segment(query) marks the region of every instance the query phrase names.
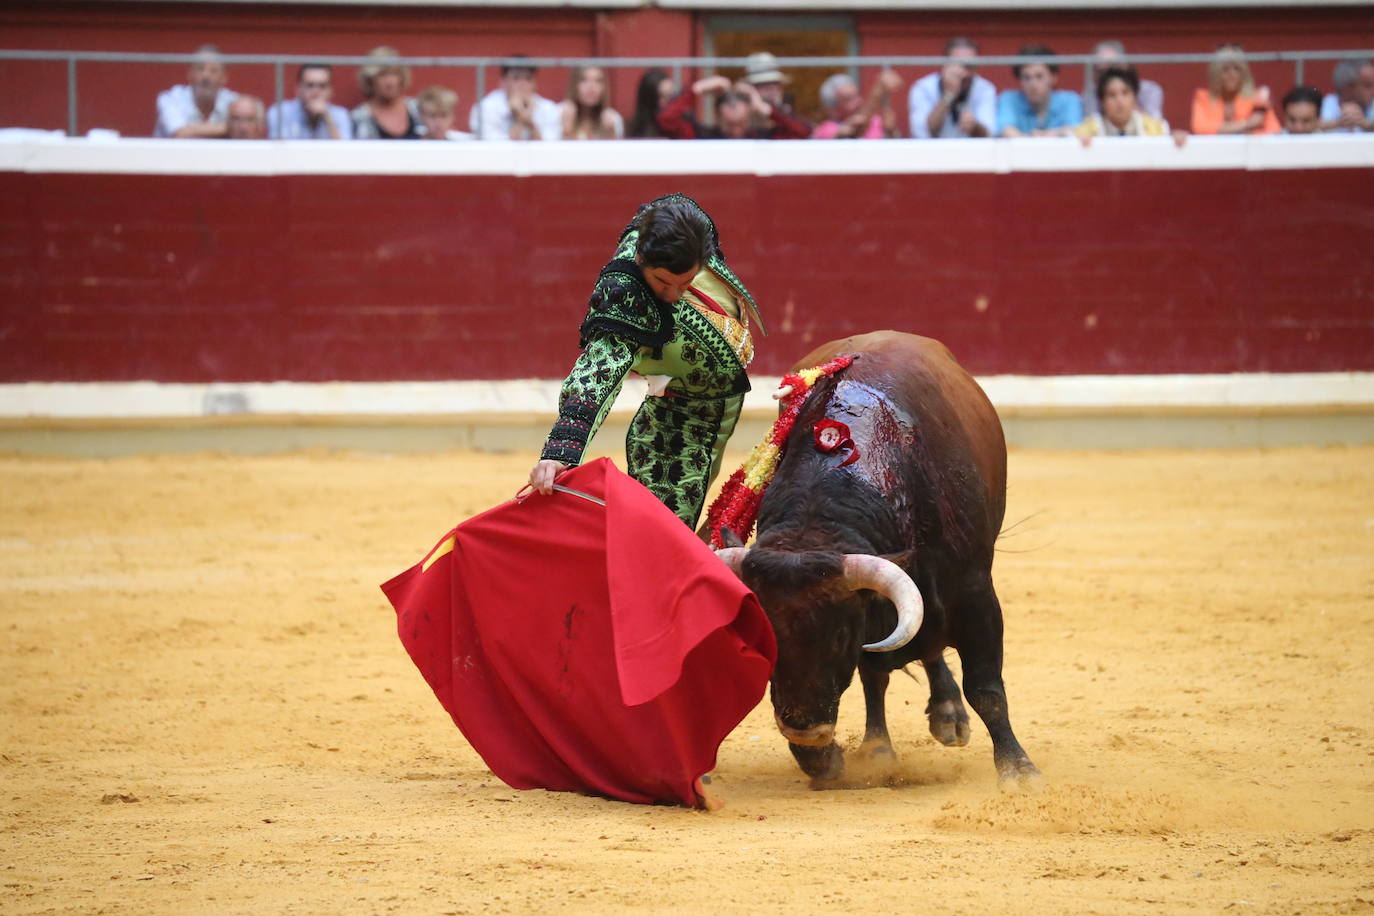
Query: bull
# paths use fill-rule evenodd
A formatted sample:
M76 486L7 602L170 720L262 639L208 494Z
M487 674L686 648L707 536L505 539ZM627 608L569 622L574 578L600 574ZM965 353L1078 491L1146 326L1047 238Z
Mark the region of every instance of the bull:
M963 694L989 730L1000 787L1013 789L1037 787L1041 776L1012 732L1003 680L1003 619L991 572L1005 507L1006 449L1000 421L982 389L939 341L894 331L880 331L829 342L802 359L794 371L849 354L856 358L845 371L817 380L802 408L759 509L757 540L749 549L730 533L720 555L758 596L777 634L778 658L770 689L776 721L801 769L821 788L842 776L845 756L834 737L840 698L858 669L867 708L863 752L875 756L893 755L885 717L885 696L891 672L919 660L927 674L931 694L926 711L932 736L949 747L966 745L970 721L943 651L955 648L963 666ZM821 432L828 426L830 449L822 446ZM840 444L835 429L849 432Z

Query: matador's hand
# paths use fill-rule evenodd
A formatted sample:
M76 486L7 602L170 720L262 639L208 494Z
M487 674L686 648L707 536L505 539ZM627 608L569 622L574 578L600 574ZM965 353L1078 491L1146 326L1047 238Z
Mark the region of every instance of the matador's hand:
M549 459L544 459L537 462L530 473L528 482L530 486L543 495L549 495L553 492L552 487L556 477L568 469L568 465L561 462Z

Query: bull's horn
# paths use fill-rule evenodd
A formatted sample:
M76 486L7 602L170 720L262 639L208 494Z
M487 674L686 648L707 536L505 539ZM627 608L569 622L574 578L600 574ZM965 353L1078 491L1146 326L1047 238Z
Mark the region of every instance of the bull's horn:
M844 583L852 589L871 589L889 599L896 606L898 619L895 630L884 640L863 646L864 650L874 652L895 650L909 643L921 627L924 614L923 600L917 587L905 571L895 564L880 557L854 554L844 556Z
M715 551L717 556L738 576L742 578L742 563L750 548L744 547L727 547Z
M793 390L793 385L782 385L770 396L776 400L781 400L791 394Z

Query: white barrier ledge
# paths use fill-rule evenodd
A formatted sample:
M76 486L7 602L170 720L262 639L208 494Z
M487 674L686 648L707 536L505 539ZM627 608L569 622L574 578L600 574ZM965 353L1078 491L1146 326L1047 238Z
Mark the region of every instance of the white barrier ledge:
M507 381L162 384L153 382L105 383L29 383L0 385L0 419L140 419L221 416L294 416L541 415L551 422L557 410L559 380L511 380ZM1001 411L1172 411L1374 409L1374 373L1222 374L1218 375L1104 376L990 376L979 379L992 401ZM779 379L756 376L744 408L757 412L772 412L777 406L770 396ZM634 411L644 396L643 381L630 379L612 411L623 416Z
M74 138L16 130L0 136L0 171L39 173L205 175L463 175L508 176L737 174L761 176L782 175L1057 172L1136 170L1252 170L1374 167L1374 134L1243 137L1193 137L1180 149L1167 137L1098 139L1086 149L1074 138L1031 138L984 140L781 141L646 141L397 143L388 141L249 141Z

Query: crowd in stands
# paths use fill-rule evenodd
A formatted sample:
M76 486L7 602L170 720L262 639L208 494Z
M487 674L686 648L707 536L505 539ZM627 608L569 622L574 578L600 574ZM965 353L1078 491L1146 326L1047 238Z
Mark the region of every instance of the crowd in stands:
M305 64L298 69L294 96L265 109L260 99L228 89L228 73L216 47L199 48L186 82L158 95L155 137L526 141L643 138L697 139L876 139L900 136L894 103L904 82L893 70L882 70L867 92L848 74L833 74L820 86L822 117L815 124L794 111L787 78L767 51L750 55L742 80L710 75L679 88L661 68L642 73L628 124L611 104L608 72L597 66L574 67L562 101L538 94L536 68L515 55L501 68L501 84L469 107L466 131L453 129L459 114L459 96L449 88L434 85L411 97L409 68L389 61L401 56L393 47L378 47L369 53L379 61L360 68L359 86L364 101L351 111L333 103L333 69L323 64ZM1017 87L1001 91L977 71L978 46L968 38L952 38L945 47L946 65L912 82L907 95L910 137L947 138L1074 136L1087 146L1098 136L1171 136L1181 145L1189 134L1252 134L1374 131L1374 60L1345 60L1336 65L1329 94L1310 86L1293 86L1274 108L1269 87L1256 85L1241 47L1220 46L1208 67L1206 86L1195 89L1188 128L1172 129L1163 116L1164 92L1158 83L1141 77L1118 41L1098 42L1082 93L1060 87L1055 51L1039 43L1022 46L1016 56L1025 59L1011 68ZM711 116L699 116L704 101Z

